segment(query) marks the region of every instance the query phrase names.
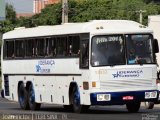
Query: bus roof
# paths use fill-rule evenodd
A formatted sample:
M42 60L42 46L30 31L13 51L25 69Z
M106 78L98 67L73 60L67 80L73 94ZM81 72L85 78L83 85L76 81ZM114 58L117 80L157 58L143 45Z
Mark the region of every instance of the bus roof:
M142 25L136 22L128 20L93 20L89 22L79 23L66 23L61 25L47 26L41 26L30 28L21 27L8 32L3 35L3 39L23 38L32 37L48 36L57 35L82 33L101 34L117 34L136 33L146 33L151 32L153 31L148 28L146 28Z

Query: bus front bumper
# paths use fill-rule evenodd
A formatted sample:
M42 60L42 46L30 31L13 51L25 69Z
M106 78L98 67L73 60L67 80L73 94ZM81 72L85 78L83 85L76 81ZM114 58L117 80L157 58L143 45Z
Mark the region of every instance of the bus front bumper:
M131 91L125 92L127 91L123 92L103 92L91 93L90 95L91 105L121 105L125 104L129 102L143 102L147 101L150 102L154 102L158 101L159 95L159 91L157 90L147 90L143 91Z

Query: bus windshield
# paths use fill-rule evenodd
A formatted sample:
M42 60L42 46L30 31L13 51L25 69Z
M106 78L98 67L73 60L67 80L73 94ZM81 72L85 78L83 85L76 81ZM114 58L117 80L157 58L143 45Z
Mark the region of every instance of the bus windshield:
M108 35L104 36L94 36L92 40L92 50L91 57L92 55L91 62L92 66L99 66L114 65L118 65L125 64L125 60L124 47L124 39L122 35Z
M98 36L94 36L92 39L92 44L91 61L91 65L94 66L109 66L116 65L131 64L147 64L154 63L152 48L152 42L153 36L150 34L131 34L127 35L114 35ZM125 48L124 46L125 44Z
M142 35L138 34L136 35L125 35L126 37L127 53L127 58L128 64L139 64L154 63L152 48L152 42L151 42L153 38L151 34L146 34Z

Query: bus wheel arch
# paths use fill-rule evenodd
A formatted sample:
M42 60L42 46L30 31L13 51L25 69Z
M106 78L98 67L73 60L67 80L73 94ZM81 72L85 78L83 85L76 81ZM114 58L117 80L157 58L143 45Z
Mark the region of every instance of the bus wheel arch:
M64 108L68 111L73 111L72 97L72 92L74 87L78 85L77 84L76 82L71 82L69 86L68 97L69 95L69 105L63 105Z
M18 84L18 100L21 108L25 110L29 110L28 96L28 93L23 82L21 80Z

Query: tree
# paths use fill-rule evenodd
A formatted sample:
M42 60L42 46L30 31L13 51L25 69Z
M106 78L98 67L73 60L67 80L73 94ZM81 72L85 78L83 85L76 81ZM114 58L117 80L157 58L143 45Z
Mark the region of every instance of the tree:
M14 29L14 28L16 24L16 19L17 21L16 17L16 13L12 5L6 4L6 20L5 21L1 21L0 24L1 25L0 32L3 33L4 33L13 29Z
M49 5L44 9L42 11L40 14L37 14L30 18L31 22L30 20L30 26L46 25L52 25L61 24L61 3L57 3L59 4Z
M16 13L12 5L6 4L6 19L12 22L13 23L17 22L16 21Z
M70 8L71 10L69 12L69 21L72 22L83 22L96 19L96 20L103 19L120 19L133 20L139 22L139 13L136 11L142 10L146 10L146 13L142 15L144 16L143 19L145 25L147 25L148 17L148 15L155 14L160 14L160 7L156 3L149 1L151 2L145 2L145 0L79 0L81 1L70 0L69 3Z

